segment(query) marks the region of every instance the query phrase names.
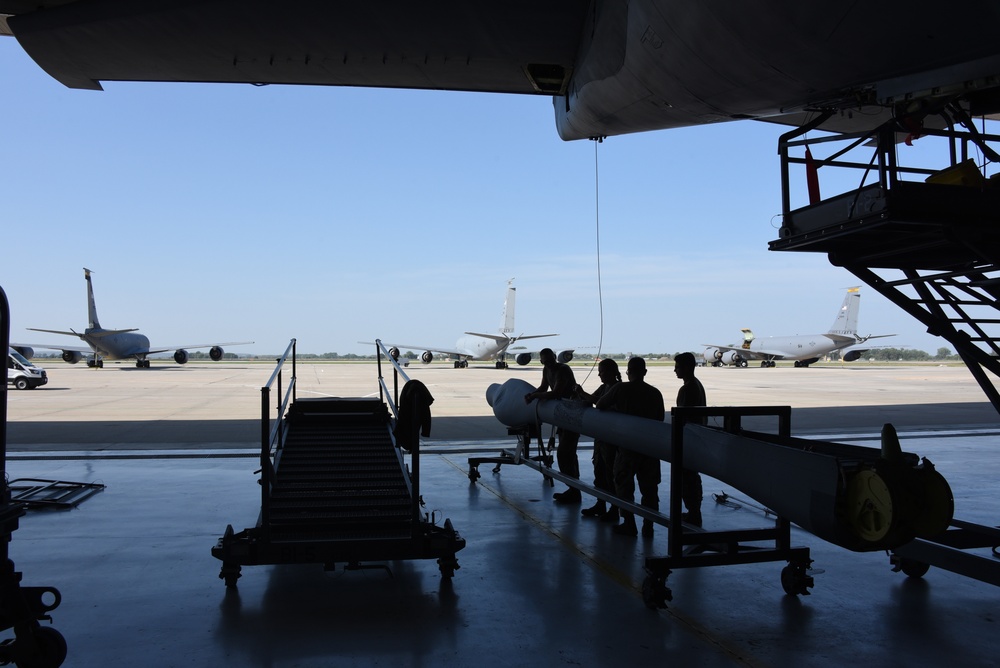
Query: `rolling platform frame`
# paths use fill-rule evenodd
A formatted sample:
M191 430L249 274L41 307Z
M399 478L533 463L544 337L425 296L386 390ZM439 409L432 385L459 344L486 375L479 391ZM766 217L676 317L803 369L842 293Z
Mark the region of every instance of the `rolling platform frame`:
M450 579L459 567L455 554L466 545L448 518L440 527L433 514L423 512L419 486L419 443L410 443L411 473L391 431L394 421L406 407L399 407L399 378L409 381L379 341L379 398L296 399L295 342L293 338L261 394L261 509L257 524L236 534L230 524L211 552L223 562L219 577L230 587L235 587L243 565L320 563L329 571L341 562L347 570L389 567L371 562L436 558L442 577ZM393 392L389 390L382 373L382 354L393 363ZM274 385L278 392L277 418L271 422L270 391ZM290 361L293 372L287 389L282 394L282 369Z
M804 137L831 115L819 114L812 123L783 135L779 140L783 211L780 238L769 243L770 250L826 253L831 264L844 268L925 325L929 334L940 336L953 346L994 407L1000 412L1000 261L1000 173L987 178L975 157L995 166L1000 158L993 146L1000 145L1000 137L977 129L967 107L953 100L921 118L900 118L867 133ZM1000 587L1000 529L955 519L948 530L935 540L916 539L889 554L893 570L920 578L932 565ZM815 187L809 195L809 205L792 210L791 167L805 168L807 183L820 184L819 175L854 174L854 188L823 199ZM900 156L915 142L945 142L948 162L944 169L903 165ZM982 554L985 548L992 548L992 555Z
M808 547L792 547L791 542L791 521L776 514L773 527L718 531L709 531L680 522L668 522L667 556L647 558L645 562L646 577L642 585L642 598L648 609L664 608L673 595L665 582L673 569L782 561L788 562L780 574L783 590L790 595L808 595L815 582L809 572L812 561ZM670 518L682 516L682 492L684 427L688 422L702 424L709 418L723 418L723 431L734 434L742 433L742 418L753 416L775 416L778 421L778 438L790 438L791 407L785 406L772 407L675 407L671 409L671 458L668 512ZM749 544L772 542L770 546Z
M665 583L671 569L778 561L788 562L781 574L781 584L787 594L807 595L814 583L809 571L811 563L809 547L791 547L791 521L778 515L772 527L712 532L670 518L681 518L681 465L672 465L668 515L620 498L552 468L552 456L546 457L539 437L539 456L530 457L530 441L541 432L541 425L534 424L509 429L510 434L518 436L515 450L503 450L498 458L469 458L469 480L474 484L480 476L477 468L480 463L497 462L493 474L499 474L501 464L525 465L541 473L547 482L556 480L613 505L636 516L668 528L668 556L647 559L645 563L647 576L642 585L643 601L648 608L663 608L673 596ZM723 429L731 433L741 433L742 418L749 416L775 416L778 421L778 438L788 438L790 430L790 407L764 407L676 408L672 410L672 446L670 462L681 462L683 454L683 426L688 421L701 421L710 416L723 418ZM747 544L772 541L772 546Z
M13 629L15 635L0 642L0 663L41 668L55 668L61 666L67 655L67 644L61 633L52 626L40 626L39 621L53 621L48 613L61 603L61 594L55 587L21 586L22 573L15 570L14 562L9 558L9 547L13 533L19 527L19 518L25 514L25 505L12 500L6 471L7 383L0 391L0 409L3 415L3 425L0 431L0 457L3 488L0 492L0 630ZM10 341L10 309L5 291L0 287L0 347L7 349Z
M516 428L508 428L508 434L516 437L517 445L514 451L503 450L495 457L473 457L468 459L469 467L468 475L470 482L474 482L481 477L478 467L485 463L492 463L496 465L491 472L495 474L500 473L503 464L520 465L525 459L536 462L541 466L551 469L554 460L550 448L546 448L543 443L540 429L538 425L534 424ZM537 455L531 455L531 444L537 438ZM551 487L555 483L552 479L548 478Z

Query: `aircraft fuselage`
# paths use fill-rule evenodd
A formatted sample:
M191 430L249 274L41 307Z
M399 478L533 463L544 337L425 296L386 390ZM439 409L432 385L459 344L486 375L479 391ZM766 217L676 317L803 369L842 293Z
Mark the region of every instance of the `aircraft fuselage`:
M469 357L469 359L477 361L490 360L497 358L501 353L505 352L510 342L499 343L495 340L474 336L462 336L456 343L456 350L461 352Z
M144 335L136 333L117 333L102 335L103 329L87 329L81 337L98 355L108 360L119 360L134 357L141 360L146 354L136 355L135 351L144 351L150 348L150 340Z
M857 344L858 340L836 340L824 334L816 335L799 335L784 337L766 337L753 340L747 350L759 356L766 356L770 354L779 353L784 360L801 360L822 357L830 353Z

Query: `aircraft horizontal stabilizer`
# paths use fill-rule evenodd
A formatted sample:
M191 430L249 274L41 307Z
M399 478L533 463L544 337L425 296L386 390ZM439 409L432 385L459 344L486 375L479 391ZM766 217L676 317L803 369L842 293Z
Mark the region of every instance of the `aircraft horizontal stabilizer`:
M31 331L35 331L47 333L51 333L70 336L81 336L77 333L72 331L48 330L49 329L30 328L25 328Z
M495 341L499 343L506 343L512 338L505 335L500 335L488 334L473 332L464 332L464 334L489 339Z
M521 340L539 338L558 336L558 334L546 334L542 335L526 335L517 337L517 340Z

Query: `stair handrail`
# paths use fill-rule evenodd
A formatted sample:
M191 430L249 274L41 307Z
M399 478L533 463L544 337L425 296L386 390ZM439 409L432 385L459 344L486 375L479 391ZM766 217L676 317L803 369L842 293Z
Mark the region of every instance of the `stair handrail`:
M402 377L404 384L410 380L397 359L393 356L380 339L375 339L378 374L378 380L380 387L380 399L387 402L394 418L398 418L399 378ZM383 376L382 367L382 361L383 355L388 359L393 368L393 390L391 394Z
M380 339L376 339L378 379L380 390L380 399L388 403L394 424L399 417L398 411L400 386L399 379L403 379L403 384L408 383L410 379L397 359L393 356ZM405 477L411 496L411 505L412 529L414 536L418 535L421 523L420 494L419 484L420 474L419 440L412 444L409 451L411 456L410 469L410 475ZM390 391L382 372L382 355L391 363L393 370L393 389ZM402 450L396 443L395 437L390 428L390 435L394 444L397 457L404 471L406 471Z
M296 366L296 339L292 338L282 356L277 359L275 368L267 382L261 389L261 451L260 455L261 477L261 526L263 531L269 531L270 499L275 477L275 467L272 457L272 450L276 458L284 446L283 438L285 433L282 419L290 403L295 400L297 371ZM270 395L272 386L276 388L278 399L276 418L272 427L270 419ZM283 367L290 357L292 366L292 376L286 390L282 394Z

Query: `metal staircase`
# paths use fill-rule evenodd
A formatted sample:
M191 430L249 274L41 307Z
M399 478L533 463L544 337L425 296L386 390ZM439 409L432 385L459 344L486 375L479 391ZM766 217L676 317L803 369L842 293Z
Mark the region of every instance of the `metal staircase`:
M782 160L783 220L779 239L769 243L771 250L824 252L833 265L841 266L923 323L929 332L948 341L964 361L995 408L1000 412L1000 393L996 387L1000 374L1000 173L987 178L984 168L1000 163L1000 156L991 147L1000 137L977 130L961 106L949 105L933 117L888 124L868 133L800 139L808 127L785 134L778 145ZM791 167L805 167L808 182L827 185L852 184L841 193L821 199L815 184L808 205L792 210ZM916 144L938 142L947 164L930 165L926 148L914 150ZM902 165L900 155L921 161L920 166ZM899 132L902 125L911 129L910 135ZM809 149L805 157L793 155Z
M293 406L288 418L290 429L286 438L270 500L270 535L272 541L409 539L413 531L412 499L404 467L387 429L388 415L384 404L377 400L350 401L338 400L299 400Z
M262 389L261 513L256 526L236 534L230 524L211 552L224 563L219 576L234 587L244 565L304 563L319 563L330 569L340 562L347 568L362 568L368 562L436 558L443 577L450 578L458 567L455 555L466 543L447 519L441 527L423 512L418 483L419 447L411 450L412 474L390 431L394 420L382 398L344 398L294 399L294 344L293 340L293 378L273 429L268 416L268 386ZM271 378L280 386L280 372ZM398 400L388 402L395 411Z
M925 325L929 333L940 336L954 347L996 410L1000 413L1000 265L1000 172L986 175L1000 163L1000 155L992 148L1000 139L975 127L965 107L951 102L922 117L902 117L869 133L801 138L829 116L820 114L813 123L783 135L779 143L782 168L783 217L780 238L769 243L771 250L825 252L833 265L842 266ZM1000 528L953 519L948 529L933 539L916 539L893 550L889 558L895 569L911 577L921 577L931 564L1000 587L1000 564L997 560ZM809 204L792 210L791 167L805 168ZM929 142L943 143L944 165L927 160L936 154L911 149ZM849 184L834 196L820 197L820 174L824 187ZM915 159L902 165L900 155ZM985 555L984 548L992 548L993 559Z

